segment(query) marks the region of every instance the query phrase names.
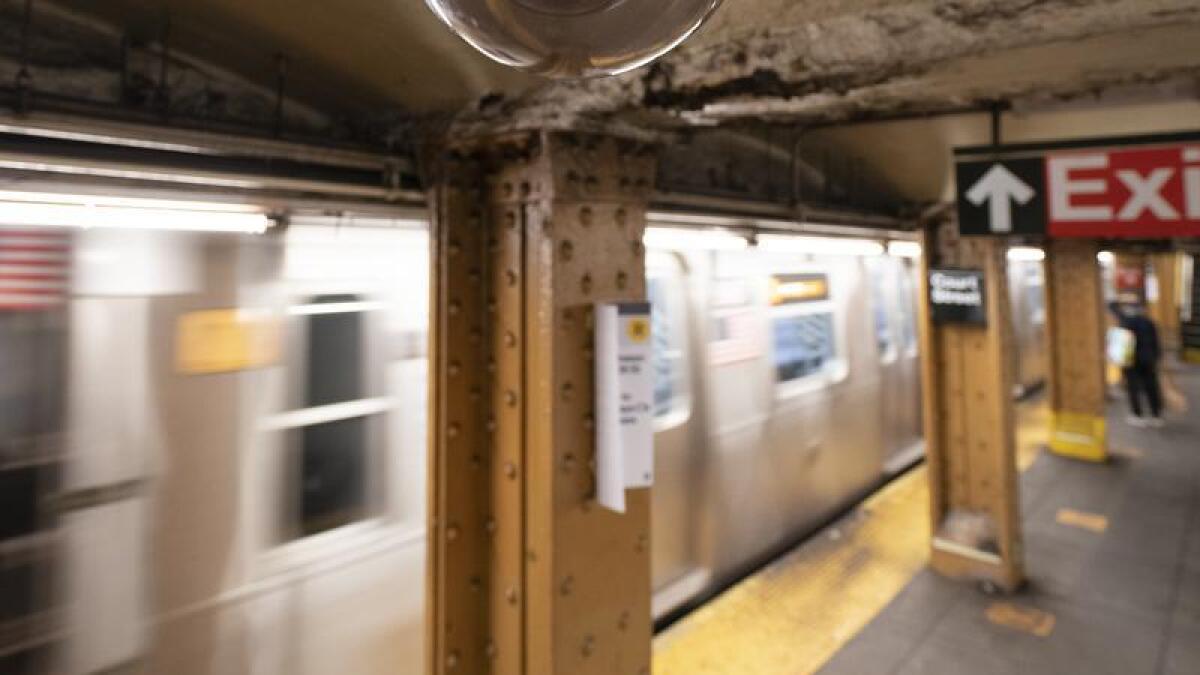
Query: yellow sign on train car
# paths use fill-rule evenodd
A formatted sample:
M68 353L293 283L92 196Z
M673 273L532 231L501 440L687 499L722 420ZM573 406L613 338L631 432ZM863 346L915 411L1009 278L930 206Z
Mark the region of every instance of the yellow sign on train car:
M771 306L777 306L798 303L822 301L829 299L829 286L827 274L807 273L805 274L780 274L771 276L770 300Z
M183 374L209 374L238 371L270 365L279 358L279 322L268 313L234 309L195 311L178 318L176 334L176 368Z

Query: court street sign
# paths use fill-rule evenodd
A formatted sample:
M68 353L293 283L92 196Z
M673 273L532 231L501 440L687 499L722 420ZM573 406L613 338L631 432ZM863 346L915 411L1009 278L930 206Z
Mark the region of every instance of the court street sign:
M938 324L968 324L982 327L987 325L984 273L980 270L954 269L930 269L928 283L932 321Z

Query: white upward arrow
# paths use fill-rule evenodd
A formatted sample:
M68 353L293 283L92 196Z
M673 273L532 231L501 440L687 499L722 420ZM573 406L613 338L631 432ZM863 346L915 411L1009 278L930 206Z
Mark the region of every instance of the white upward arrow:
M978 207L989 200L990 228L994 233L1012 232L1012 216L1010 199L1022 205L1027 203L1036 195L1035 191L1001 164L995 164L966 194L967 199Z

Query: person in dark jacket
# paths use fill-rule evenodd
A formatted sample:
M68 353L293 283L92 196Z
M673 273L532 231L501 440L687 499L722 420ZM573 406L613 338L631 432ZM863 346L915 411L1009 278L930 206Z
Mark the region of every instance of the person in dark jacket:
M1161 347L1157 328L1154 322L1144 314L1138 306L1131 306L1127 309L1116 303L1111 303L1109 307L1121 327L1130 331L1135 337L1135 347L1133 363L1123 369L1123 377L1132 414L1128 421L1135 426L1162 426L1162 393L1158 373L1158 364L1161 357ZM1146 420L1143 415L1142 401L1143 395L1149 404L1150 419Z

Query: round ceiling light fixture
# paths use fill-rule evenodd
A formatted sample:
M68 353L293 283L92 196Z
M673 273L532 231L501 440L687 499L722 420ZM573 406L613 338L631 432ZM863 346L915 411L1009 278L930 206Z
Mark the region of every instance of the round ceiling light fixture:
M675 47L702 25L723 0L425 0L430 9L459 36L482 53L503 64L532 73L559 78L595 77L618 74L646 64Z

